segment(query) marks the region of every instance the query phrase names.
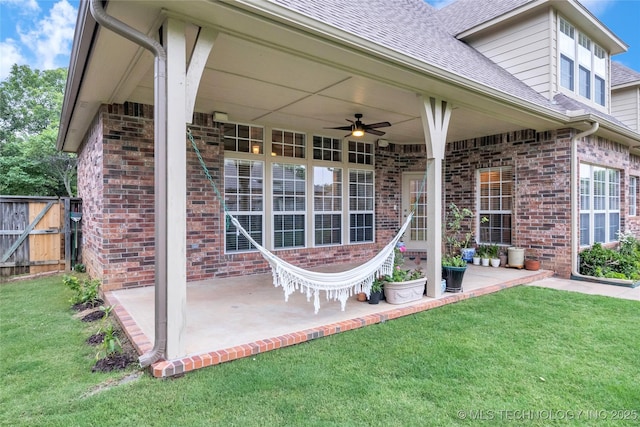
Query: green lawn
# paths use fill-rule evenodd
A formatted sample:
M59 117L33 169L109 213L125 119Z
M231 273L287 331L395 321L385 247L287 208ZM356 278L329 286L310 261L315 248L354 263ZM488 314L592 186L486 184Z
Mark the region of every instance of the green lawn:
M97 329L74 318L68 302L71 294L58 277L0 284L0 425L23 426L225 426L292 425L338 426L352 425L381 426L524 425L550 425L549 417L564 418L560 424L583 425L640 425L640 302L529 287L518 287L392 321L189 373L182 378L158 380L145 373L141 378L117 386L118 380L133 372L91 373L96 350L84 342ZM620 423L619 417L636 419Z

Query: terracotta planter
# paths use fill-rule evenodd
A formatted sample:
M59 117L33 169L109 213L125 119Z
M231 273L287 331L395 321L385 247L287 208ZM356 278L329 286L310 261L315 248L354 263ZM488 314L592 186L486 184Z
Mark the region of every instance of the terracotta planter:
M357 294L357 300L361 302L363 302L367 300L367 297L365 293L363 292Z
M525 260L525 269L528 270L535 271L539 270L540 266L540 261L536 260Z
M401 282L386 282L384 285L384 290L386 301L391 304L401 304L421 299L424 293L425 289L426 278L414 279L416 280Z

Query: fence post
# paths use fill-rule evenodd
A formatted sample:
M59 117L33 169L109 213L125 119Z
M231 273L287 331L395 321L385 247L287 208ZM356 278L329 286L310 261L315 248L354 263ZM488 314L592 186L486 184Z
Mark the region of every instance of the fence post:
M71 242L70 214L70 198L61 198L64 204L64 212L62 220L63 224L62 231L64 236L65 258L65 271L70 271L72 266L71 265L71 250L70 246Z

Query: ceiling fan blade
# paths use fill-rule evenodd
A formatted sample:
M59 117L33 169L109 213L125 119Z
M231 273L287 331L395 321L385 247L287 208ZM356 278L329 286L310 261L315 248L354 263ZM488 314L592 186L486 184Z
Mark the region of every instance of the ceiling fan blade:
M387 122L377 122L379 123L367 124L364 126L367 128L375 128L386 127L390 127L391 125L391 123Z
M381 136L385 134L385 132L380 131L373 129L369 129L371 128L367 127L363 130L367 133L373 134L374 135Z
M348 125L350 126L333 127L326 127L323 129L328 129L345 130L350 130L352 129L352 125Z

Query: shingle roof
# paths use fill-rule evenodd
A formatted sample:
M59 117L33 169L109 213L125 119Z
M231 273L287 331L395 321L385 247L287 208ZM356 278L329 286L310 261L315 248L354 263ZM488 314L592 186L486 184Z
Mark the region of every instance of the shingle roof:
M423 0L270 0L275 3L356 36L438 68L481 84L498 91L564 114L570 111L584 111L622 126L628 127L614 117L599 111L581 102L561 94L554 97L552 102L470 46L455 38L451 30L446 28L449 20L461 20L456 28L465 29L512 10L533 0L502 0L498 1L458 0L440 11L432 7ZM632 69L624 74L638 76ZM355 16L359 19L349 18Z
M612 87L634 83L640 86L640 72L631 69L616 61L611 61L611 83Z
M471 0L457 0L437 11L437 16L442 22L444 26L451 34L456 35L469 29L507 13L525 4L532 2L534 0L503 0L497 1L493 0L489 1Z
M437 17L439 12L422 0L272 0L273 2L314 19L415 59L471 80L504 93L553 110L564 112L557 106L473 48L452 36L450 32L444 29L441 21Z
M616 118L608 114L602 112L593 107L583 103L562 93L561 93L554 96L554 102L561 106L568 111L573 111L575 112L584 111L584 113L592 115L608 121L622 127L628 128L628 126Z

